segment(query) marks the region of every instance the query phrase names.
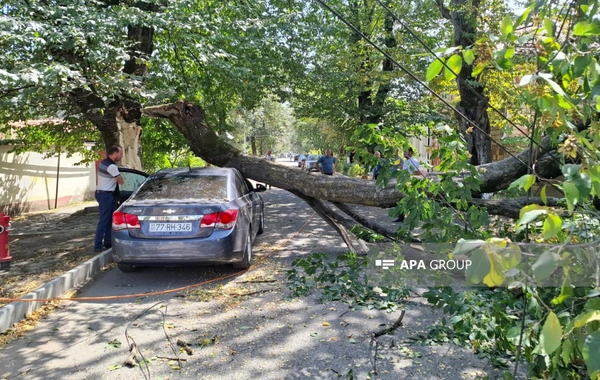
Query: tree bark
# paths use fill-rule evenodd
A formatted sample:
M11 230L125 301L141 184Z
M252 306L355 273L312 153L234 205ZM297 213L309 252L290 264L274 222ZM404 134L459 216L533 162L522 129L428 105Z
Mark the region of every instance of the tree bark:
M460 101L456 108L459 113L455 115L459 125L459 130L466 140L471 159L470 163L474 165L486 164L492 162L491 141L488 136L491 131L490 123L487 111L488 101L484 91L485 87L478 79L472 77L473 65L463 61L462 68L456 79L460 97ZM451 21L454 28L454 46L461 46L465 48L472 46L475 42L477 34L477 19L481 0L452 0L450 9L444 5L443 0L435 0L443 16ZM465 117L478 127L476 128L463 117Z

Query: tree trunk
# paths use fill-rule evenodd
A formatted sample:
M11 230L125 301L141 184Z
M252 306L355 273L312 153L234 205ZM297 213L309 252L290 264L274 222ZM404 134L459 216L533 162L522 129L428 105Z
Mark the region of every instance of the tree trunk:
M456 79L460 97L460 101L456 109L478 127L476 128L461 116L456 113L460 131L466 140L471 158L471 164L478 165L492 162L491 141L488 136L491 132L490 123L487 111L488 101L484 91L484 85L479 81L480 77L472 78L473 66L463 61L462 68ZM451 0L451 8L444 7L443 0L436 0L437 4L445 18L451 21L454 29L454 46L470 47L474 44L477 34L477 19L479 11L480 0Z

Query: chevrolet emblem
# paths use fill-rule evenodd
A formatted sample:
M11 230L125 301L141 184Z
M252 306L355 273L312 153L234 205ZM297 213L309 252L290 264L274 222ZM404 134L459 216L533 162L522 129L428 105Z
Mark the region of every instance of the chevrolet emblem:
M168 209L164 210L161 212L171 214L175 212L175 210L171 209Z

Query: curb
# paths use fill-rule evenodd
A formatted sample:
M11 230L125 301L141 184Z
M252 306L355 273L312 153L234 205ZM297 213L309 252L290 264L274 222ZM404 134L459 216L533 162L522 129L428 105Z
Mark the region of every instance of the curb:
M36 290L25 295L21 299L26 300L59 298L67 292L83 285L97 274L104 267L112 262L112 250L108 249L73 269L45 284ZM20 322L28 315L42 307L46 302L42 301L36 302L24 302L16 301L0 308L0 333L3 333L12 328L14 323Z

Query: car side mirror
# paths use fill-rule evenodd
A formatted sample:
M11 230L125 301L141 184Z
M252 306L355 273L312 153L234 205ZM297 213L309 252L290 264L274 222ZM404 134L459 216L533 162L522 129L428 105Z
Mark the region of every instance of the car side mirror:
M255 188L254 190L259 192L263 192L267 190L266 186L262 184L256 184Z

